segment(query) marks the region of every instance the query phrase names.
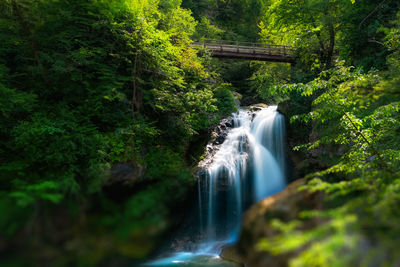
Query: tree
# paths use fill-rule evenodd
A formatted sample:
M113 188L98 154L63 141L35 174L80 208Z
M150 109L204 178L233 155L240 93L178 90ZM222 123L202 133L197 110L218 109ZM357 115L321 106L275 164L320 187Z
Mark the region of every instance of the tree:
M325 68L329 68L332 64L335 46L339 30L342 24L342 17L351 6L350 0L325 0L321 1L311 0L302 0L298 1L284 0L271 1L261 24L260 22L262 40L265 42L270 42L291 45L301 49L300 56L301 60L309 63L318 61L324 64Z
M33 251L29 247L36 240L43 240L47 234L65 230L57 228L56 213L60 211L70 227L85 217L85 222L81 227L93 238L105 238L115 245L115 250L108 253L121 253L122 247L143 240L150 240L153 234L157 236L167 230L172 220L170 211L185 195L194 180L184 158L186 149L197 131L206 130L219 116L215 102L211 75L206 71L206 59L199 58L190 43L196 24L190 11L180 8L180 1L136 0L89 1L72 0L68 1L48 0L44 1L22 0L1 1L0 26L0 97L0 206L3 212L0 222L1 237L12 245L19 230L27 241L19 247L19 251ZM102 192L112 166L122 162L145 171L138 178L140 193L133 190L120 203ZM59 244L75 237L71 231ZM151 243L144 253L150 253L156 242ZM157 229L151 233L144 231L146 227ZM131 237L133 232L140 234L140 238ZM133 250L134 257L144 257ZM51 244L61 250L65 247Z

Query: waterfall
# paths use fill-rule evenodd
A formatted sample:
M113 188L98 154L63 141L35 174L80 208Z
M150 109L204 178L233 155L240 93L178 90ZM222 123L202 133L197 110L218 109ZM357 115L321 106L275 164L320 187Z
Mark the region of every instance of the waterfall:
M200 218L203 232L206 237L206 242L202 244L201 249L205 252L210 252L218 250L218 244L235 241L241 221L242 212L251 204L283 189L285 185L285 145L284 138L285 132L284 117L276 111L276 106L271 106L258 112L254 118L252 113L241 109L237 114L233 115L234 128L230 132L214 157L212 162L205 172L205 177L199 180Z
M203 176L199 177L198 184L199 229L201 240L194 252L180 252L171 257L153 262L150 266L173 266L181 264L185 266L191 266L203 261L206 254L211 259L217 258L221 248L224 244L234 242L237 238L241 221L242 212L252 204L283 189L285 185L285 118L276 110L277 106L271 106L256 113L240 109L233 117L233 127L213 157L211 163L205 167ZM225 266L221 262L211 266Z
M271 106L267 108L260 111L255 119L253 123L252 130L258 141L260 143L270 151L277 161L284 176L286 175L286 144L284 138L286 134L285 129L285 117L276 111L277 106Z

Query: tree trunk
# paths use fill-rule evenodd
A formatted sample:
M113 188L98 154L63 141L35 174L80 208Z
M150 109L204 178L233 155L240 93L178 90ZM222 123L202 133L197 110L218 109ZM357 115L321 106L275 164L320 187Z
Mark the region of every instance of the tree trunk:
M322 39L321 35L319 31L315 31L315 33L317 37L320 47L320 58L321 62L324 62L325 58L325 48L324 43ZM318 27L316 25L315 22L311 22L313 23L313 27L316 28Z
M143 96L142 92L139 87L138 82L138 75L140 75L140 66L138 66L138 65L140 61L137 53L136 52L134 66L132 73L132 83L133 87L132 98L132 108L133 116L134 116L140 112L142 108Z
M39 67L41 75L44 81L47 85L48 87L50 84L50 80L49 82L48 76L44 68L40 58L36 43L32 36L29 23L26 20L23 14L22 7L18 4L17 0L11 0L12 10L16 17L18 22L21 26L23 32L27 39L38 67Z
M326 61L327 68L330 68L332 65L333 54L334 50L335 42L335 30L333 24L330 24L329 27L329 44L327 48Z

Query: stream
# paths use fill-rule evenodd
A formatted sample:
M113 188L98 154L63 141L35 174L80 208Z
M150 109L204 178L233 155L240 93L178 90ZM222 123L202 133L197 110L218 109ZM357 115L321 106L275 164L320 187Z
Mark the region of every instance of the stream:
M206 165L198 181L198 200L196 222L196 233L185 233L196 237L196 242L186 249L144 264L143 266L154 266L158 267L179 266L202 267L202 266L235 267L241 265L226 261L219 257L223 246L235 242L238 238L242 217L242 213L254 203L268 196L283 190L286 184L286 172L285 123L284 116L279 113L276 106L270 106L257 112L253 112L241 109L233 115L233 127L228 133L225 140L211 159L210 163Z

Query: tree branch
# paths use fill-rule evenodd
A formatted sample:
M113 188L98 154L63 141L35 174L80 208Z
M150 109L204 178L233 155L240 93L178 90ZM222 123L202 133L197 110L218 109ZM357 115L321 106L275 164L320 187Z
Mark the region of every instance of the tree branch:
M339 105L332 94L328 88L327 92L330 97L335 104L338 105L341 110L346 118L350 123L356 132L358 134L359 134L371 149L373 153L378 157L379 163L380 166L391 174L392 174L396 173L392 170L391 170L387 163L384 161L381 155L376 149L373 145L368 139L356 125L349 115L344 109L341 105Z
M358 29L360 29L362 25L370 16L376 12L381 5L383 5L386 0L383 0L381 3L376 6L374 10L367 15L360 23L358 27Z
M381 45L385 47L387 46L385 44L374 39L368 39L368 42L372 43L376 43Z

